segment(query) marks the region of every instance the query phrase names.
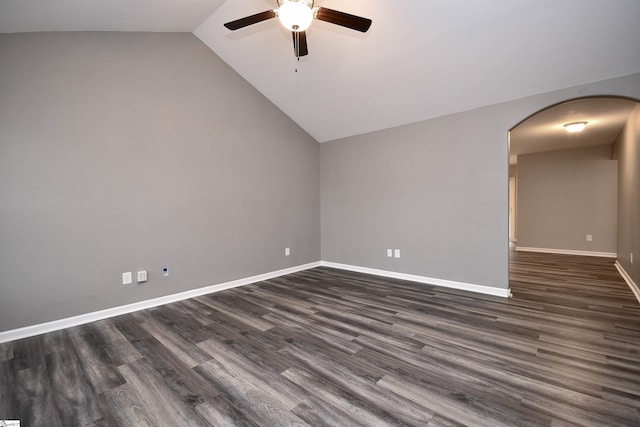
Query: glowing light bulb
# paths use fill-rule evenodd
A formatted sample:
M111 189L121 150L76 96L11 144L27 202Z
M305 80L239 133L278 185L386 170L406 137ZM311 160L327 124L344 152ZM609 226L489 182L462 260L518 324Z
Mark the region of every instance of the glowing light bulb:
M312 10L305 1L291 0L285 0L280 6L278 10L278 17L283 26L288 30L296 32L305 31L310 25L313 19L313 12Z
M585 129L586 126L588 122L584 121L580 121L582 122L578 122L568 123L563 125L568 132L573 133L580 132Z

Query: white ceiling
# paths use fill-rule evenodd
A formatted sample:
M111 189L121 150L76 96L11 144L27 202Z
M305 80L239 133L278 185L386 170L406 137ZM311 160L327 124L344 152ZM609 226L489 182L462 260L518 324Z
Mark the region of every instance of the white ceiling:
M276 7L274 0L0 0L0 32L67 30L191 31L263 94L320 142L396 126L571 86L640 72L640 24L640 0L401 0L316 0L318 5L370 18L374 21L368 33L363 34L317 20L307 32L309 55L296 62L290 34L274 19L232 32L223 27L223 23Z
M206 20L224 0L0 0L0 33L44 31L137 31L160 32L191 32Z
M225 22L270 8L276 1L254 0L235 1L227 0L195 33L229 64L320 142L409 123L566 87L640 72L640 24L640 0L401 0L322 0L315 4L370 18L374 22L368 33L362 34L324 22L314 22L308 32L309 55L296 64L290 34L274 20L261 23L232 33L222 26Z
M524 154L569 149L592 146L612 144L620 133L637 103L633 101L617 98L603 98L597 97L574 100L551 107L538 113L516 126L510 133L510 164L517 164L517 156ZM563 124L584 121L588 122L587 126L581 133L568 133Z

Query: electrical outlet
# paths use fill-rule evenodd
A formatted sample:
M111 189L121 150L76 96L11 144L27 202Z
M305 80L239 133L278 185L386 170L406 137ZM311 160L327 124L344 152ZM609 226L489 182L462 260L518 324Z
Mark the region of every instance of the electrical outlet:
M586 237L586 241L591 242L593 240L593 236L589 234L587 234Z
M400 258L400 249L395 249L394 252L394 257L396 258Z
M393 257L393 250L391 249L387 249L387 257Z
M126 273L122 273L122 284L124 285L131 284L133 281L132 276L132 272L124 272Z
M285 248L285 256L290 256L290 248L286 247L288 248Z

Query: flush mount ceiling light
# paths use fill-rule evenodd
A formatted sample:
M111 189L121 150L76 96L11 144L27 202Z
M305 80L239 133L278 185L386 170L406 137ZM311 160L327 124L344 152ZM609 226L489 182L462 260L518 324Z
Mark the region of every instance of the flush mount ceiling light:
M563 125L567 131L567 132L572 133L574 133L583 131L588 123L587 121L578 121L580 122L576 122L568 123Z

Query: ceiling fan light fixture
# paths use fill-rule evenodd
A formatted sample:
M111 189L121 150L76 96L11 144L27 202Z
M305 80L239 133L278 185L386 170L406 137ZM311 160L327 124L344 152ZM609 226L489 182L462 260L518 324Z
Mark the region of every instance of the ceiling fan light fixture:
M575 133L583 131L588 123L587 121L578 121L580 122L575 122L567 123L563 125L567 131L567 132L571 133Z
M268 10L224 23L224 27L232 31L238 30L242 28L278 17L281 23L287 30L292 32L294 51L297 58L308 55L306 30L315 19L344 27L364 33L368 31L372 23L371 19L366 18L335 10L322 7L314 7L314 0L277 0L278 8Z
M277 14L280 21L285 28L290 31L297 32L305 31L310 25L313 19L313 1L307 0L279 0L279 9L277 10Z

